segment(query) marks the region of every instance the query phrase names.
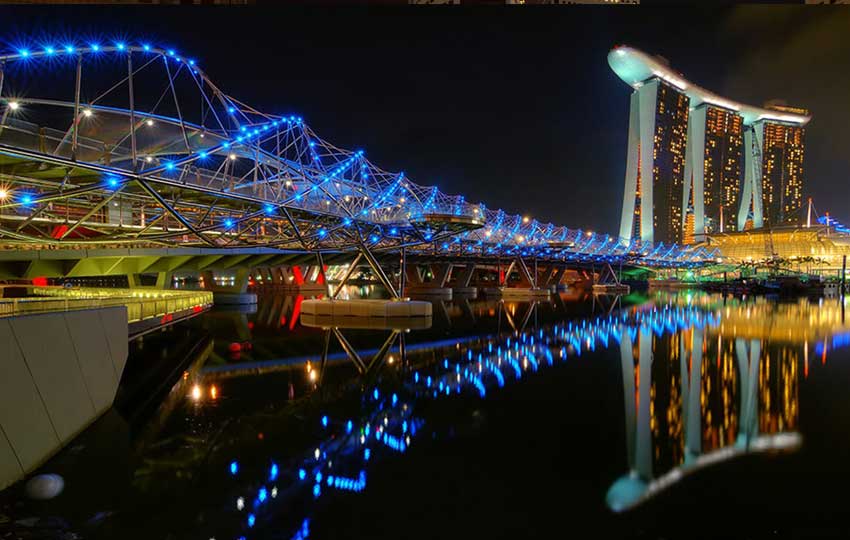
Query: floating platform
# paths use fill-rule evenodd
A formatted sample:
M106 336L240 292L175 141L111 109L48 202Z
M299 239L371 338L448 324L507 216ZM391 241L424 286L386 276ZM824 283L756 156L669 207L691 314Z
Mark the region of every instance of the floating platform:
M630 294L630 289L629 285L621 284L593 284L592 290L594 294L618 294Z
M427 329L432 326L432 316L406 317L372 317L320 315L316 315L301 313L300 322L303 326L321 328L358 329L383 330L396 330L401 331Z
M302 316L344 317L367 318L405 318L432 317L432 306L430 302L405 299L401 300L383 300L361 299L340 300L318 299L311 299L302 301L301 308Z
M499 290L503 299L542 299L550 297L551 292L549 288L510 288L506 287Z
M478 294L478 287L453 287L452 290L454 296L462 296L466 298L476 298Z

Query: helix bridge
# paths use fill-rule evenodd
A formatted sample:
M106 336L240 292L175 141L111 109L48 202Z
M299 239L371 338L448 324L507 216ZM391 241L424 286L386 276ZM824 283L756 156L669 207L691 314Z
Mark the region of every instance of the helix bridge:
M473 202L431 186L416 183L403 172L388 172L371 161L363 150L345 150L321 138L301 117L260 111L217 86L196 60L174 49L142 42L81 40L49 41L39 38L0 56L0 241L6 249L123 249L144 255L146 249L240 249L257 248L304 253L357 253L375 270L379 253L401 251L451 257L524 257L569 263L626 264L654 267L689 267L714 262L718 255L702 247L622 242L616 237L538 221Z

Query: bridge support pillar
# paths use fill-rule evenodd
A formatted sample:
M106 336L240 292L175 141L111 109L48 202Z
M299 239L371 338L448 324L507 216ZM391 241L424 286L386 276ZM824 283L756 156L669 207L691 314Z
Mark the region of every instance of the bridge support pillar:
M452 267L451 263L429 264L429 269L433 278L429 281L425 281L417 269L412 265L407 265L406 269L407 273L408 283L406 287L406 293L412 296L423 296L436 297L444 299L452 299L452 288L447 286Z
M451 287L454 295L462 295L466 297L477 297L478 290L476 286L471 286L472 278L476 270L476 265L473 263L469 263L464 266L462 272L457 277ZM452 274L454 274L458 267L454 267Z
M139 288L147 288L160 290L171 289L172 282L174 273L167 271L161 271L156 273L156 282L152 285L142 285L141 274L129 273L127 274L128 288L134 289Z
M528 267L525 260L521 257L517 256L511 263L505 274L504 282L500 288L500 293L503 298L519 299L532 298L545 298L549 296L550 290L547 288L540 288L537 284L538 273L535 269L533 273ZM519 275L519 281L514 284L510 284L510 277L515 269Z
M250 273L250 270L246 268L237 268L226 273L217 274L212 271L205 271L200 275L203 279L205 289L213 292L215 304L257 304L257 294L247 292Z

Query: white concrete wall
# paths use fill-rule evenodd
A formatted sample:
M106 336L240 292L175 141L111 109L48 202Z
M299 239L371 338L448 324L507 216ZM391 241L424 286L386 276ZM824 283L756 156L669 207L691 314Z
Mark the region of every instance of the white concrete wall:
M113 307L104 309L38 314L0 319L0 490L39 466L111 406L128 354L128 330L126 307Z

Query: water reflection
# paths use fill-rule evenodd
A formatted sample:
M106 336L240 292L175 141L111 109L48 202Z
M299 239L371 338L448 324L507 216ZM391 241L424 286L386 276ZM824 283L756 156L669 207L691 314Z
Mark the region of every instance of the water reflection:
M697 470L747 453L797 450L803 438L798 434L800 365L808 356L811 343L832 344L844 329L842 301L830 301L778 304L759 299L748 301L693 294L661 295L653 304L634 307L596 318L537 327L532 323L538 304L518 306L495 305L505 315L510 331L465 339L424 343L402 350L398 362L375 380L363 380L348 391L359 397L358 412L345 417L323 414L316 420L318 441L286 467L270 460L262 476L250 479L240 497L253 502L242 511L234 505L246 531L265 520L278 522L281 508L305 508L294 524L294 537L304 536L317 501L337 491L361 492L367 485L370 470L389 454L403 454L417 442L427 423L427 402L461 395L485 398L492 392L592 350L618 349L621 365L628 471L612 483L605 500L612 510L623 511L643 502ZM292 501L305 497L314 502L309 505Z
M793 451L801 445L800 394L808 373L829 360L833 351L850 344L850 327L845 324L843 300L803 300L786 303L691 293L585 299L573 291L542 302L503 302L496 300L436 302L431 328L358 329L326 321L302 321L298 314L299 297L264 297L254 313L214 311L190 323L215 335L215 345L202 344L207 363L192 362L140 437L129 501L114 519L135 537L161 536L252 540L259 537L308 538L329 512L380 491L384 471L426 466L447 427L468 429L463 419L476 418L469 431L494 430L493 440L511 439L527 416L498 415L499 407L513 408L516 402L500 399L524 388L541 393L541 402L576 391L579 406L560 409L520 403L523 414L539 415L542 429L524 432L562 459L578 494L618 512L634 508L713 464L767 451ZM573 456L560 455L576 434L600 457L587 465L603 481L592 486L575 480ZM599 395L604 412L580 406ZM526 458L511 454L506 467L521 468ZM617 432L625 436L622 450L610 442ZM462 490L447 478L446 490ZM239 355L229 351L232 343L240 344ZM401 480L393 489L408 489ZM502 421L478 422L483 417Z

